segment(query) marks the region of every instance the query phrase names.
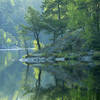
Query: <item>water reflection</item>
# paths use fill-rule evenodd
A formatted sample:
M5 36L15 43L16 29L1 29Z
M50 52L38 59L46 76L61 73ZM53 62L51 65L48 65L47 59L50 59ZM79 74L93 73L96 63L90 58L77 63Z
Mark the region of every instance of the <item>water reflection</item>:
M95 61L90 63L88 61L88 63L71 60L62 62L54 62L38 64L23 64L18 60L27 52L23 51L19 51L21 52L15 51L9 52L11 51L1 52L0 50L0 100L100 100L100 95L99 97L100 91L100 66L99 61Z
M22 73L25 69L26 71L26 68L23 64L18 61L19 58L24 54L25 54L25 51L19 51L21 52L17 51L0 51L0 100L16 100L15 98L17 97L18 91L21 86L19 82L21 81L22 77Z
M97 84L100 82L99 78L100 76L100 70L99 66L94 66L88 63L79 62L75 61L66 61L68 62L49 64L48 63L35 66L34 64L28 64L28 66L27 68L32 70L34 71L33 76L26 76L29 77L34 77L33 87L30 87L30 83L28 80L26 84L27 84L26 87L28 86L28 88L24 88L24 94L23 99L25 96L29 99L24 99L27 100L63 100L99 100L100 98L99 93L100 95L100 85ZM26 75L28 75L27 73ZM21 100L23 100L22 98Z

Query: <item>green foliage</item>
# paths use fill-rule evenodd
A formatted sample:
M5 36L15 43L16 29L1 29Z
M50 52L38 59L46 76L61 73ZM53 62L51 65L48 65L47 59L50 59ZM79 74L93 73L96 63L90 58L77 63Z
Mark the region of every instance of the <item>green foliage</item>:
M40 38L40 33L43 28L43 24L40 13L38 11L31 7L28 7L27 14L26 12L25 19L28 25L27 26L23 25L22 26L22 31L21 29L22 33L28 33L29 32L33 34L33 36L35 39L37 43L38 49L40 50L41 49ZM25 37L24 36L24 38L25 38Z
M61 35L65 32L67 24L65 23L67 22L66 13L65 14L66 10L66 5L65 7L66 2L63 0L59 1L61 0L45 0L42 5L43 10L43 14L42 14L44 21L46 24L46 26L44 28L45 30L52 34L53 34L53 39L54 43L56 39L59 35Z
M12 46L15 46L17 41L15 37L15 35L14 37L11 33L7 32L6 32L2 29L0 29L0 48L8 48ZM12 43L12 41L13 41L13 42Z
M95 51L93 55L93 59L98 60L100 59L100 51Z
M15 2L16 1L12 0L11 1L12 6L15 6Z
M99 42L100 37L99 36L100 20L99 21L100 17L99 14L100 10L98 4L99 6L99 0L93 1L95 0L69 0L71 1L65 0L60 0L62 1L56 0L44 0L42 7L43 9L43 14L44 20L47 24L47 27L44 28L48 31L50 32L48 33L53 33L54 35L53 39L57 38L57 36L63 34L61 33L65 33L66 29L73 30L77 30L75 29L81 28L85 31L82 32L83 35L81 36L86 39L83 45L84 47L88 47L90 48L99 50L100 46L99 47L100 42Z

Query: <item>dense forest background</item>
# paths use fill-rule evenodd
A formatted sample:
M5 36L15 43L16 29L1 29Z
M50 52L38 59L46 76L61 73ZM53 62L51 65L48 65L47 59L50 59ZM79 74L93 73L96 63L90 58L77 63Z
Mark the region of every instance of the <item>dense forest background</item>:
M30 6L34 6L34 8L40 11L41 0L38 0L38 3L37 0L0 0L0 48L12 48L17 45L17 47L20 43L19 44L20 40L20 36L18 36L16 29L18 25L22 23L25 24L24 17L26 11L29 5ZM13 44L12 42L13 40Z
M24 44L25 41L23 40L27 40L28 42L28 47L32 47L33 43L32 40L37 39L32 35L36 32L35 31L44 33L48 33L48 35L53 36L49 39L55 41L59 36L63 36L63 34L70 35L66 33L73 31L77 29L82 29L82 32L78 35L80 39L79 42L82 42L82 48L87 48L95 49L99 50L100 44L100 34L99 30L100 26L100 20L99 22L100 16L99 17L100 7L99 8L100 3L99 0L71 0L69 1L65 0L59 1L61 0L50 0L52 1L46 0L37 0L39 1L33 0L8 0L0 0L0 44L0 48L7 48L15 46L15 45L19 47L23 47L25 43ZM48 39L46 35L47 34L43 34L39 36L41 37L40 38L46 39L45 42L46 43ZM22 40L23 36L22 34L17 34L20 33L27 33L29 34L24 34L24 38L28 38L26 39ZM35 26L37 27L35 28L31 28ZM21 32L21 30L25 31L23 32ZM37 22L33 21L36 20ZM10 42L13 41L13 43Z

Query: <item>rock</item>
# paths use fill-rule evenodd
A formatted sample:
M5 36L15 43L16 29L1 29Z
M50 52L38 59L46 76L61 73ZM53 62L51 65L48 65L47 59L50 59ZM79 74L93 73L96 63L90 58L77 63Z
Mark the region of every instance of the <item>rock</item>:
M33 64L37 64L40 63L38 64L42 63L46 63L47 62L52 63L56 61L58 62L61 61L65 61L65 58L56 58L52 56L47 58L45 57L30 57L19 59L19 61L26 63Z
M92 56L94 54L94 50L90 50L88 53L88 55Z
M42 63L46 62L46 58L44 57L31 57L27 58L23 58L19 60L19 61L27 63L32 63L30 64L35 63Z
M55 58L55 61L60 62L58 61L63 61L61 62L65 61L65 58Z
M92 57L90 56L84 56L80 58L80 61L89 62L93 61L92 60Z

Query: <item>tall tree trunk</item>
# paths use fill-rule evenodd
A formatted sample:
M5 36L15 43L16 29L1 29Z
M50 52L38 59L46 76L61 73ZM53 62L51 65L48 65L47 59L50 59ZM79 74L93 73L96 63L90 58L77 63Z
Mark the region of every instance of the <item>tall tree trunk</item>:
M100 50L100 28L99 30L100 26L99 23L100 25L99 17L100 19L100 14L99 16L100 13L99 0L93 0L93 6L92 4L93 8L93 12L92 10L93 16L93 24L94 22L93 30L94 34L92 35L94 35L93 40L94 38L93 44L93 48L97 50Z
M61 35L62 38L63 30L61 28L61 11L60 4L60 0L58 0L58 14L59 26L59 31Z
M54 34L53 42L55 45L56 37L56 32L54 32L53 36Z
M34 35L35 38L37 42L38 47L39 51L41 48L39 36L39 32L35 32Z
M61 16L60 9L61 11L60 6L60 0L58 0L58 20L61 20Z
M39 70L39 74L38 83L38 87L42 86L41 85L41 72L43 71Z
M27 45L26 41L24 41L25 47L26 54L29 55Z
M56 78L56 74L55 77L54 75L56 87L58 86L58 79Z
M37 43L39 51L41 48L40 41L38 37L37 39Z
M29 70L29 63L27 66L26 73L25 84L26 86L27 83Z
M96 100L100 100L100 89L96 89Z
M27 47L27 44L24 36L23 34L24 44L25 50L27 55L29 55Z
M99 0L95 0L96 4L96 10L95 8L96 15L95 13L96 21L97 33L99 33L99 28L100 28L99 24L99 20L100 14L99 16L100 12L100 9Z
M62 92L64 92L64 81L62 81ZM62 100L63 100L63 94L62 96Z

